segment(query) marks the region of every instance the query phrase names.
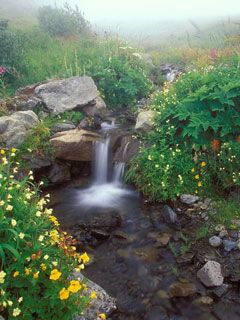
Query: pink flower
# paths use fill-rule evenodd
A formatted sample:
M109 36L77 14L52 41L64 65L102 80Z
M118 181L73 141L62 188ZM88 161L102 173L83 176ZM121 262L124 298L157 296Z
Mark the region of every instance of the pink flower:
M0 66L0 76L4 75L6 71L6 68L2 66Z
M216 59L218 55L217 50L216 48L212 48L210 51L210 56L212 59Z

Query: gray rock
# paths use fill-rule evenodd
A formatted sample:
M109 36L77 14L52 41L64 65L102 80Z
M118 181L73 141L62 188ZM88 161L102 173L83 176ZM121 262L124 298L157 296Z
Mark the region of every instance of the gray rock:
M224 248L225 251L229 252L235 249L236 249L237 245L237 241L225 240L223 240L223 244Z
M212 236L209 240L209 244L213 247L219 247L222 243L222 239L220 237L216 236Z
M73 124L69 123L56 123L52 128L52 132L54 133L66 131L72 130L76 128L77 127Z
M214 291L213 291L216 296L220 298L221 297L227 292L230 286L228 285L230 284L224 284L224 283L220 286L215 288Z
M50 159L44 156L41 156L37 154L32 155L32 154L30 155L24 155L22 156L23 160L28 162L29 166L32 170L36 170L48 167L52 164Z
M156 111L150 110L144 110L146 111L142 111L138 114L135 127L136 130L147 132L151 130L153 128L154 124L154 119L157 114Z
M97 295L96 299L92 301L90 305L84 313L83 315L80 315L75 318L75 320L95 320L98 318L98 314L101 313L105 313L107 316L111 314L117 308L115 299L108 295L106 291L102 288L90 280L83 277L84 276L80 273L76 273L70 278L75 279L79 278L81 282L85 279L87 281L88 293L88 294L92 292L93 291L95 291Z
M91 117L98 116L102 117L106 114L107 110L106 105L104 101L101 97L100 98L99 96L95 98L93 102L84 107L83 107L82 111L86 114L84 115L91 116Z
M179 229L181 227L177 215L168 205L164 205L163 210L163 216L166 222L171 224L175 226Z
M218 262L214 261L209 261L197 272L197 276L205 286L210 287L216 286L220 286L223 284L224 278L222 274L221 267L221 266Z
M199 198L200 197L189 194L184 194L180 196L180 199L182 203L189 205L196 203L199 199Z
M68 166L66 164L62 163L54 163L49 172L47 177L51 182L56 184L58 183L62 183L70 180L71 178L70 170Z
M32 111L19 111L14 113L10 116L6 116L0 117L0 141L1 143L5 143L8 148L14 147L18 147L21 143L23 143L27 135L27 131L32 128L33 128L36 123L38 122L38 118L36 114Z
M35 93L38 98L42 100L45 105L47 110L55 114L59 114L64 112L68 110L72 110L81 107L83 107L94 101L98 96L97 88L92 78L87 76L81 77L72 77L67 79L59 80L52 81L41 85L35 88Z

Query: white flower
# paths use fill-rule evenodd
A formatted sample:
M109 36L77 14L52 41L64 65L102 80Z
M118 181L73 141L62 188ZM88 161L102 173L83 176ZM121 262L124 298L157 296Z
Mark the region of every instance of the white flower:
M38 239L41 243L44 239L44 236L40 235Z
M25 235L24 233L20 233L19 236L20 239L24 239Z
M19 308L15 308L14 310L13 308L13 317L18 317L16 316L20 315L21 311Z
M11 224L14 228L17 224L17 223L15 219L13 219L11 220Z
M5 280L6 273L3 271L1 271L0 274L0 284L3 284Z
M50 259L49 258L49 255L44 255L43 259L46 260Z

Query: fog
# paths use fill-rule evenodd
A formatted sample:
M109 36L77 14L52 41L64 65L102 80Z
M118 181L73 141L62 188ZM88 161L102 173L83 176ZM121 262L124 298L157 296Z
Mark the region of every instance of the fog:
M132 34L150 34L155 35L159 34L185 31L187 28L191 33L191 28L194 28L193 24L189 22L191 20L200 25L205 25L231 17L233 23L239 22L240 6L239 0L7 0L0 0L0 16L3 11L8 17L14 14L21 15L34 15L37 11L37 7L48 4L60 6L67 2L73 6L77 5L84 14L85 18L90 21L95 28L102 29L129 35Z

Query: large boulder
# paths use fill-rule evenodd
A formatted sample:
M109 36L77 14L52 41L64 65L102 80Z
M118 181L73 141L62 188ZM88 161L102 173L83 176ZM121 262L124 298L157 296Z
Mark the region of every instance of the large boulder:
M107 110L106 105L103 99L99 96L95 98L95 100L87 105L88 106L83 107L83 111L86 115L91 117L98 116L103 117L106 113Z
M53 136L50 141L53 148L54 153L55 157L61 159L65 160L78 161L92 161L92 144L101 137L96 133L84 130L75 129L67 131L58 133Z
M14 113L10 116L6 116L0 117L0 143L4 144L9 148L13 147L17 147L22 143L23 143L26 137L27 133L28 130L35 126L35 125L38 121L38 118L36 114L32 111L19 111Z
M45 84L43 84L35 88L35 93L38 98L43 102L48 112L51 112L55 114L60 114L66 111L76 109L80 109L90 104L94 104L94 100L98 97L98 93L97 88L92 78L87 76L81 77L77 76L69 78L60 80L51 81Z
M156 111L150 110L144 110L146 111L142 111L138 114L136 124L135 129L138 130L146 132L151 130L153 127L154 123L154 119L156 115Z

